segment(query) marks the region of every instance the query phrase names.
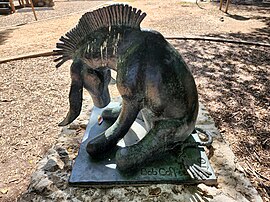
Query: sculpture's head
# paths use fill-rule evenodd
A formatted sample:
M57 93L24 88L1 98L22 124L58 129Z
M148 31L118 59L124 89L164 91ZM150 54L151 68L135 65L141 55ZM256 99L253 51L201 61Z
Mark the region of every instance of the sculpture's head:
M102 67L92 68L84 63L80 60L76 60L78 61L74 61L71 67L71 77L72 81L69 96L70 108L65 118L62 122L57 125L61 126L65 126L71 123L80 115L83 97L83 87L88 90L96 107L102 108L106 106L110 103L110 97L108 87L111 77L111 73L109 67Z
M118 43L122 36L126 31L136 30L140 30L140 24L146 16L142 11L127 5L120 4L115 4L92 11L84 14L79 21L78 25L61 37L59 43L57 43L57 50L54 50L56 55L61 56L54 61L59 63L57 63L56 67L60 67L64 63L69 60L80 59L92 62L97 62L103 66L111 57L115 57L117 54ZM95 65L89 65L92 67L98 67ZM110 66L112 68L116 68L111 66Z
M110 96L109 92L108 87L111 77L111 73L109 68L105 67L99 67L94 69L87 67L89 68L84 68L82 74L84 87L87 89L91 96L95 106L101 108L102 108L108 105L110 101Z
M53 61L57 62L56 67L59 67L68 60L73 60L73 64L71 70L72 83L69 97L70 105L70 109L66 117L58 126L64 126L75 120L80 114L82 102L82 90L84 86L89 92L93 100L95 106L102 108L106 106L110 102L110 98L108 89L108 85L110 81L110 72L109 68L116 70L118 45L124 34L134 30L139 32L141 21L145 18L146 14L137 9L127 5L117 4L95 10L84 14L81 18L77 26L75 27L60 38L60 42L56 46L55 55L60 56Z

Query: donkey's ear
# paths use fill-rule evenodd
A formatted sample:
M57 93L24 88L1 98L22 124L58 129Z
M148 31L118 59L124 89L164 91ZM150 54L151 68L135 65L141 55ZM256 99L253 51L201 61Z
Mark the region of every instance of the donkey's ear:
M60 126L65 126L71 123L80 115L82 103L82 99L83 85L76 82L77 83L72 82L69 96L70 108L68 113L66 117L62 122L57 125Z
M73 62L71 68L71 77L72 81L71 82L71 86L70 90L69 97L70 108L68 113L66 117L62 122L57 125L60 126L64 126L69 124L75 120L79 115L81 110L83 95L83 82L81 72L83 67L83 63L80 61L76 61L78 62Z

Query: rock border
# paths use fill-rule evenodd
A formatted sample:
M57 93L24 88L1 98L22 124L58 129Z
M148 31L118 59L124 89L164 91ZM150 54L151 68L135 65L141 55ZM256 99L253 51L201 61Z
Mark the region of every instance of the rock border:
M27 201L88 201L112 201L114 202L121 201L215 201L219 202L222 201L230 202L235 201L253 201L260 202L262 199L245 175L242 168L235 161L235 157L229 146L225 142L205 108L200 103L200 109L197 126L210 131L214 134L214 140L212 145L206 149L210 162L218 178L218 186L208 186L203 184L193 185L183 185L163 184L143 186L132 186L104 188L86 188L72 187L68 185L68 178L71 172L72 166L76 157L82 137L88 121L89 113L86 109L92 106L84 106L82 119L76 121L68 126L63 128L55 145L49 150L45 156L39 163L36 172L33 173L28 190L17 200L22 202Z

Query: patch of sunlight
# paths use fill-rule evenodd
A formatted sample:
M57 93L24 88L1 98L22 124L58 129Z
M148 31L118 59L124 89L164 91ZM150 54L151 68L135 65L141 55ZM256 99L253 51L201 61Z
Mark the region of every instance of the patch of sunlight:
M251 75L243 74L239 73L241 74L237 73L235 75L237 79L238 82L242 82L249 81L253 80L255 78Z

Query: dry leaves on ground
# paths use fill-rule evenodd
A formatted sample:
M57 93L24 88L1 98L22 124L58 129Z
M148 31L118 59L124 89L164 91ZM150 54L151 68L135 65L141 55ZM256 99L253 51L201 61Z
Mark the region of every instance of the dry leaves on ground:
M230 145L237 158L237 161L243 166L245 173L251 180L256 188L265 200L270 196L270 172L269 168L270 156L270 124L270 90L269 92L270 84L270 48L230 44L207 42L193 42L173 41L174 45L178 48L191 68L195 77L200 96L201 101L207 108L223 136Z

